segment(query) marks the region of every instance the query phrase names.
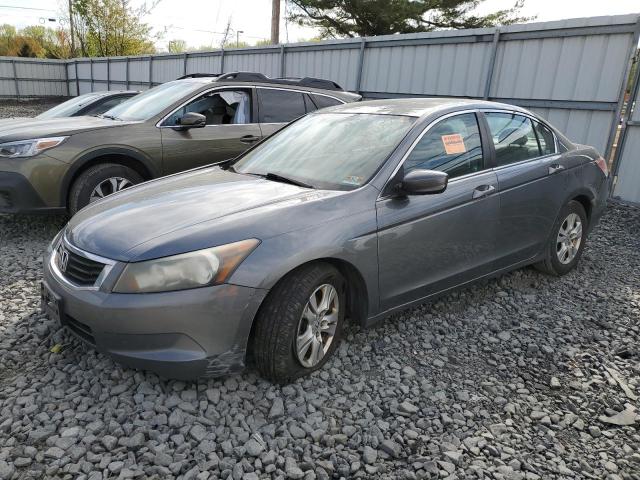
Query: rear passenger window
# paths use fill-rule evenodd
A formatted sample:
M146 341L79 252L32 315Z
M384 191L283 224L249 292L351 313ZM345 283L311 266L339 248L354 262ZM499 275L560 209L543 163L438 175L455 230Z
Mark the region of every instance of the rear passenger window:
M286 123L306 114L303 94L298 92L274 89L258 88L259 111L260 123Z
M480 171L484 168L483 161L481 140L476 115L469 113L448 118L435 125L424 135L409 155L404 164L404 174L416 169L438 170L448 173L450 178L453 178Z
M496 151L496 158L497 166L501 166L529 159L535 158L540 156L540 152L536 134L534 133L532 121L527 117L519 115L507 113L495 113L487 112L485 114Z
M534 128L538 138L540 144L540 148L542 155L548 155L556 153L555 138L551 130L544 125L538 122L534 122Z
M320 109L328 107L342 104L343 103L333 98L322 95L312 95L314 103L316 104L318 109Z

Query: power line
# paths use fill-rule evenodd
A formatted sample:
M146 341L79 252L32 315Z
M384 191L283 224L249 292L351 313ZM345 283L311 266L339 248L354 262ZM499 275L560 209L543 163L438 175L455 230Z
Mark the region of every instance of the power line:
M18 9L23 10L48 11L46 12L56 12L56 10L51 9L47 9L30 7L26 7L10 5L0 5L0 8Z

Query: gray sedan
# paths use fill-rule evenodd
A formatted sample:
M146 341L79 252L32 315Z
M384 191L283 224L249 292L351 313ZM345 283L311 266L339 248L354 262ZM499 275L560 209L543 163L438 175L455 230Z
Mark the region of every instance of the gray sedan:
M603 213L609 188L605 161L593 148L573 144L564 135L528 111L505 104L445 99L405 99L356 103L329 108L303 117L226 165L201 168L134 187L82 209L54 239L46 259L42 292L44 309L79 338L125 364L175 378L214 377L243 369L249 352L258 370L269 379L284 383L322 367L339 346L346 320L367 327L399 310L423 302L468 283L531 264L559 276L572 270L580 259L587 235Z

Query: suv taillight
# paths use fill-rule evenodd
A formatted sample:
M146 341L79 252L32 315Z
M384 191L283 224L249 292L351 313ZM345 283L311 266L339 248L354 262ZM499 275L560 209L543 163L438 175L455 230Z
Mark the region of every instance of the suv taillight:
M601 169L605 176L606 178L608 175L608 169L606 161L603 157L599 157L595 162L600 169Z

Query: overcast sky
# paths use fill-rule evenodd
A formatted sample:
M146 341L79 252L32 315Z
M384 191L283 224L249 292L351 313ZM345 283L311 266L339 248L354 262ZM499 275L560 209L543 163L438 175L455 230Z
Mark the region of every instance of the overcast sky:
M243 31L239 35L241 40L253 43L260 39L270 38L271 0L162 0L150 16L146 19L153 27L156 32L164 32L162 38L157 44L159 49L165 49L169 40L182 39L192 46L210 45L216 47L220 42L227 23L231 21L232 37L235 41L235 31ZM527 0L522 13L527 16L537 16L537 21L542 21L589 16L611 15L629 13L640 13L640 2L636 0ZM57 23L48 22L48 18L58 18L62 7L67 4L66 0L0 0L0 23L8 23L21 27L28 25L45 23L53 26ZM281 41L295 42L313 37L318 33L312 29L287 24L283 21L281 27ZM482 14L501 8L507 8L513 5L514 0L486 0L479 9ZM132 0L133 4L142 4L145 0ZM283 0L282 14L285 9Z

